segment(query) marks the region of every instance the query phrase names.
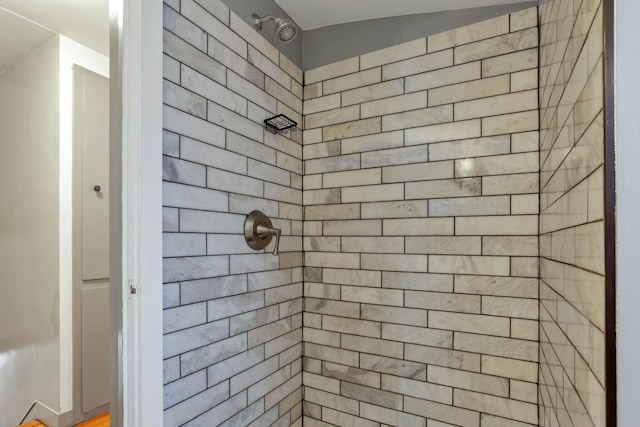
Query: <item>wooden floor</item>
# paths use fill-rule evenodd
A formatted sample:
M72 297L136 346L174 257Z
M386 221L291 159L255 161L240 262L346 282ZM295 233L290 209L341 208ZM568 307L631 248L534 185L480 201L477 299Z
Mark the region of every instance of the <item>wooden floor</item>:
M107 412L103 414L86 421L82 423L77 425L76 427L110 427L110 414L111 413ZM19 426L17 427L48 427L41 422L37 420L33 420Z

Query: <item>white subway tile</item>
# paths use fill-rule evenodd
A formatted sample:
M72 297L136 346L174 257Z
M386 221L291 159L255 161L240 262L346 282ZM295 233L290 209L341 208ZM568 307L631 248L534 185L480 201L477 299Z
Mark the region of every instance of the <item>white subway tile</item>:
M481 256L429 255L429 272L436 273L467 274L493 275L500 276L508 276L510 273L510 263L508 257ZM462 234L457 228L456 229L456 234Z

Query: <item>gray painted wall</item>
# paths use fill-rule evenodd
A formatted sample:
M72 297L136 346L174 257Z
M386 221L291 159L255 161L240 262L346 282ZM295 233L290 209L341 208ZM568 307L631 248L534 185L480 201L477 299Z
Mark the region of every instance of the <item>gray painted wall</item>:
M478 8L378 19L338 25L303 32L297 39L290 43L280 43L275 37L272 23L266 23L262 35L297 65L306 70L416 39L531 7L536 6L537 2L533 1L525 3ZM223 0L235 13L249 22L252 13L256 13L260 16L269 15L292 18L272 0Z
M290 19L292 18L287 14L272 0L222 0L232 11L249 23L252 24L250 17L254 12L261 17L267 15L273 15L277 17L286 17ZM285 43L279 42L275 36L273 22L264 23L263 29L260 33L272 44L276 47L286 56L297 65L301 67L302 63L303 41L303 35L299 35L295 40L289 43Z
M525 3L459 10L379 19L331 26L305 32L303 44L303 71L338 61L427 36L531 7L536 5L536 1Z

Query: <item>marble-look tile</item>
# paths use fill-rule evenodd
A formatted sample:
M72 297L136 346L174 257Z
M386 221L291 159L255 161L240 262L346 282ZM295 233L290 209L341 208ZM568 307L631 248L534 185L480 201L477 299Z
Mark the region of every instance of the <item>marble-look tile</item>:
M458 121L449 123L439 124L411 129L405 130L405 145L414 145L438 142L473 138L480 137L483 131L481 127L480 120L469 120L465 121Z
M389 288L405 289L427 291L432 291L453 292L453 278L451 275L439 274L429 274L402 272L384 272L383 277L382 286Z
M240 55L246 57L247 47L247 42L233 31L229 27L209 13L193 0L186 0L181 3L181 13L187 18L206 31L210 35L219 40Z
M431 329L420 326L415 327L406 325L403 320L403 325L383 323L382 328L382 338L389 340L397 340L407 343L418 344L427 346L447 348L452 348L453 344L453 332ZM372 310L380 310L380 307L372 307Z
M406 93L450 85L463 82L480 79L481 77L481 63L478 61L443 69L431 71L411 76L405 77L405 91Z
M538 31L536 27L522 31L503 35L494 38L467 44L463 46L456 47L454 54L454 58L455 64L459 64L472 61L514 52L515 51L523 50L535 47L538 43Z
M456 160L455 166L456 172L456 177L464 177L493 175L506 175L516 173L520 173L535 172L538 168L538 154L534 152L532 153L523 153L499 156L494 156Z
M224 129L212 123L166 105L163 108L163 129L173 132L205 142L213 145L224 146L225 137L225 133Z
M422 146L415 147L407 147L361 153L361 167L366 168L397 165L411 163L422 163L428 161L428 151L426 147Z
M430 144L429 149L429 157L430 161L478 157L505 154L509 154L511 150L510 135L501 135L492 137L470 139Z
M412 218L408 219L383 219L383 232L385 236L434 236L453 235L454 229L453 227L454 223L452 218Z
M482 242L480 237L405 237L406 251L407 254L429 254L460 255L480 255L482 251Z
M444 384L443 382L433 381L425 382L388 375L382 375L381 379L382 383L382 390L386 390L407 396L415 397L431 401L447 404L453 404L453 399L452 388L439 384Z
M361 117L365 118L390 114L428 107L427 106L427 95L426 91L422 91L380 100L362 103L360 106L361 112ZM383 131L384 129L384 120L383 122Z
M429 106L434 106L459 102L505 94L510 92L510 75L504 75L495 77L482 79L429 90ZM455 119L459 119L458 114Z
M510 336L510 323L508 318L470 314L454 313L430 311L429 316L429 325L434 328L441 329L473 333L497 336L506 337ZM458 349L462 349L457 343L457 334L454 339L454 348ZM468 347L463 349L468 351Z
M429 365L434 365L469 371L480 372L480 355L476 354L435 347L426 346L411 344L405 344L405 359L409 361L413 361L425 363ZM398 375L403 377L414 378L407 375ZM394 374L392 371L386 373Z
M502 115L524 111L537 109L538 103L538 94L536 89L531 91L519 92L460 102L456 103L454 107L455 120L465 120L483 117ZM515 131L510 132L500 132L503 133L514 133ZM493 123L488 120L487 123ZM535 130L536 128L526 130Z
M383 373L400 376L400 377L409 378L420 380L426 380L426 365L421 363L417 363L406 360L389 358L380 356L365 354L360 354L360 368L370 371Z
M391 342L384 340L373 338L352 335L342 334L342 338L344 341L342 344L342 348L349 350L357 351L363 353L371 354L395 358L401 358L403 354L403 345L398 342Z
M527 423L534 424L538 422L538 410L537 405L474 392L456 389L454 392L454 401L460 406L481 412L506 417Z
M341 199L343 203L366 202L372 202L392 200L402 200L404 197L404 185L399 183L397 184L386 184L367 186L341 188L342 195Z
M363 252L372 253L404 253L404 239L401 237L342 237L342 243L341 250L344 252L354 252L359 253Z
M497 215L509 215L510 211L510 198L507 196L488 196L484 197L459 198L431 200L429 203L429 217L453 216L457 217L462 216Z
M330 79L359 71L359 58L357 57L319 67L305 72L305 84L310 84L325 80L329 80Z
M228 384L219 384L176 405L167 410L163 414L163 421L165 425L172 426L182 425L193 417L194 414L200 414L215 405L221 403L229 397L229 393Z
M512 32L536 26L538 23L538 14L536 8L530 8L521 11L515 12L510 14L510 29Z
M334 301L325 299L305 298L305 309L313 313L353 318L359 318L360 314L360 309L357 303Z
M429 420L437 420L446 423L433 424L438 427L441 426L454 425L468 427L479 427L479 413L458 407L410 397L405 397L405 410L409 413L418 415L429 418Z
M374 68L371 69L346 75L342 77L333 78L322 82L323 95L326 95L349 90L381 82L381 68Z
M456 218L456 233L463 235L538 235L538 219L537 215L529 215L517 216L513 215L508 217L502 216L466 217Z
M481 393L505 397L509 397L509 380L493 376L457 370L435 366L429 366L428 371L427 380L431 383L439 384L460 389L475 391ZM421 396L414 396L419 397L426 398Z
M483 184L479 178L465 178L461 179L439 180L405 183L405 199L426 199L452 197L475 196L480 196L482 190L481 185Z
M529 70L534 69L537 76L538 56L538 48L533 48L531 49L525 50L485 59L482 62L482 75L484 78L503 74L514 73L524 70Z
M538 285L536 279L520 278L485 276L461 275L455 275L455 291L460 293L469 294L485 295L508 296L527 298L538 298Z
M351 415L336 411L331 409L325 408L323 410L322 417L324 421L332 425L351 425L361 427L377 427L380 425L378 423Z
M395 201L389 202L367 203L361 205L361 217L364 219L371 218L402 218L425 217L428 215L428 203L425 199L424 201Z
M508 338L508 329L504 337L482 335L478 335L470 333L456 332L454 339L454 348L458 350L479 352L484 355L504 357L532 362L538 362L538 343L533 341L527 341ZM504 318L495 318L499 320Z
M487 20L434 35L428 37L428 47L430 52L470 43L476 41L492 38L509 32L509 16L503 16Z
M404 88L404 81L401 79L394 80L382 83L370 85L366 85L350 90L344 91L341 93L342 105L347 106L372 101L379 99L402 95Z
M399 113L386 116L382 118L382 127L384 132L401 129L414 128L421 126L435 125L441 123L453 122L453 107L450 105L438 106L440 107L427 108L411 111L409 108ZM432 133L436 133L438 128L433 128ZM417 92L422 96L423 92Z
M305 129L310 129L320 127L330 126L342 123L354 121L360 118L360 106L350 106L348 107L342 108L306 115L304 119L305 125Z
M230 16L229 28L261 53L264 57L269 59L274 65L279 63L279 58L280 54L277 48L269 42L241 17L231 11Z
M381 118L379 117L350 122L348 123L329 126L322 129L322 135L323 141L328 141L340 139L374 134L376 133L380 133L381 129Z
M469 295L460 295L444 293L413 291L405 291L405 306L429 310L451 311L463 313L474 313L479 314L481 311L481 300L479 296Z
M351 270L325 269L323 271L323 279L325 282L345 285L357 286L380 287L381 279L381 273L377 271L366 271L358 269Z
M323 361L322 366L322 375L340 380L376 388L380 388L380 374L367 370L360 369L350 366L346 366Z
M370 53L364 54L360 56L360 65L361 69L367 69L413 57L427 54L427 42L426 38L422 38L416 40L396 45L389 48L378 50Z
M389 64L382 67L383 80L388 80L415 74L427 72L432 70L450 67L453 65L453 49L449 49L438 52Z

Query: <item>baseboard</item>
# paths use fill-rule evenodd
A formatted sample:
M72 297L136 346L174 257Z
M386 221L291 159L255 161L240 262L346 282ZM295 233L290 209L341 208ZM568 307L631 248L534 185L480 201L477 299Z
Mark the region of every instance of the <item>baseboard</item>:
M39 401L36 401L25 418L25 420L36 419L40 420L49 427L69 427L73 425L73 415L72 410L61 414Z

